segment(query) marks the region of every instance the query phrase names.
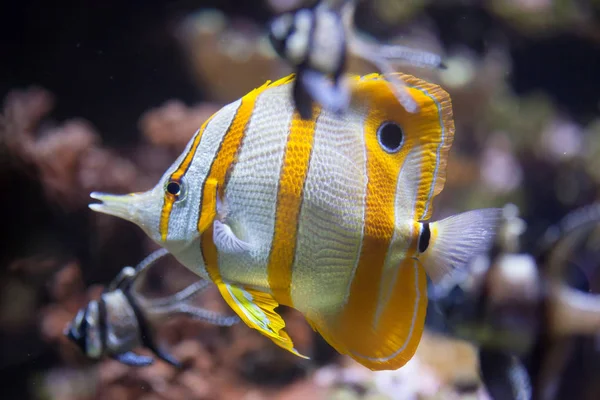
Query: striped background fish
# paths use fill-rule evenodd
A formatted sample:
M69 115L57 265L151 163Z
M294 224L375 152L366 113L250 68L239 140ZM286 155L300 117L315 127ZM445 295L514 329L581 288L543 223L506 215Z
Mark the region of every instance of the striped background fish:
M396 99L385 78L377 74L351 78L351 106L342 117L314 105L311 119L302 120L292 104L293 75L264 85L218 111L195 133L185 150L151 191L126 195L90 194L101 202L90 204L90 209L123 218L140 226L152 239L169 250L186 268L215 283L229 305L245 323L272 339L278 345L298 355L281 317L273 310L280 304L293 307L336 349L373 370L400 368L413 356L423 331L427 302L427 275L436 283L462 269L475 253L488 247L501 212L497 209L475 210L429 224L433 199L444 187L447 159L454 133L450 96L436 85L399 73L419 107L418 113L407 113Z

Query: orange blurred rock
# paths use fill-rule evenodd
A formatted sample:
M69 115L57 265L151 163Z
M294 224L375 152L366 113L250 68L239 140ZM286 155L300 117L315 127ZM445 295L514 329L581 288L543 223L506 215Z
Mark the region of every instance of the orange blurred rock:
M73 316L72 314L63 308L56 304L51 304L41 311L42 316L40 326L40 331L44 339L50 342L63 339L64 337L63 332L68 323L70 322Z
M267 41L263 29L252 20L241 18L229 18L216 9L198 11L188 16L179 27L178 37L186 53L193 77L208 95L209 99L221 102L230 102L244 95L255 88L261 85L268 79L275 80L290 72L288 66L277 57Z
M307 399L316 400L325 400L327 392L324 388L317 385L313 379L305 379L294 383L284 388L272 398L275 400L303 400Z
M125 365L115 360L107 359L101 362L98 366L98 380L101 384L106 385L117 382L125 377L130 371L131 367Z
M85 203L89 202L89 191L100 191L122 193L135 191L138 187L136 183L139 173L137 167L130 161L117 155L111 151L101 148L91 148L80 161L77 170L77 182L81 188L80 192L86 194Z
M203 345L198 340L188 339L180 343L172 349L172 353L176 359L183 363L187 364L191 368L198 373L205 374L209 374L214 367L214 363L213 356L207 352Z
M186 387L190 391L192 398L197 399L207 399L214 398L214 391L213 387L209 381L197 370L189 370L182 373L179 379L182 385Z
M148 383L153 388L161 388L165 386L174 379L178 371L171 365L159 359L155 359L154 363L149 366L141 368L134 368L133 371L137 379ZM150 351L139 350L135 350L141 354L151 355Z
M71 261L54 274L50 289L50 293L54 300L58 302L66 301L74 294L82 293L84 289L84 285L82 279L81 270L78 262Z
M420 343L416 354L421 362L431 368L443 385L450 386L457 384L463 385L470 381L475 388L480 384L478 355L475 347L464 341L425 332Z
M314 341L314 335L316 334L307 322L304 316L299 311L292 309L287 309L284 316L286 323L286 329L292 337L296 349L303 354L309 354L313 347Z

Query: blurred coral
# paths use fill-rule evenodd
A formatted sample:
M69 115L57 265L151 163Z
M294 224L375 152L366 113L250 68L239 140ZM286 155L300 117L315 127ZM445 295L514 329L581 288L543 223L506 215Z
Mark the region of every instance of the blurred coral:
M182 22L177 35L189 59L192 74L198 83L207 93L208 97L220 102L230 102L242 96L269 79L273 80L282 76L289 68L278 59L268 43L265 32L258 25L251 21L243 19L230 19L217 9L199 11L189 16Z
M52 110L54 103L52 96L41 88L31 88L24 91L13 91L7 96L4 107L5 129L2 133L9 151L23 162L34 164L39 174L43 188L48 199L56 205L73 210L87 203L87 193L91 187L103 190L125 190L134 184L137 173L136 167L126 160L99 146L101 139L88 122L81 120L70 120L59 126L51 126L44 120Z
M188 108L183 102L173 100L166 103L161 107L157 109L153 109L143 114L140 119L140 128L145 136L152 145L163 147L172 147L177 152L181 152L190 139L190 132L194 132L199 129L203 122L216 112L220 108L217 104L204 103L192 108Z

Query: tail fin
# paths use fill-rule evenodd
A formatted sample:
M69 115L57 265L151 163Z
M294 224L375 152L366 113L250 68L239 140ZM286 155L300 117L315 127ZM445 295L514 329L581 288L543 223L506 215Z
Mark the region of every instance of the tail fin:
M495 237L502 214L502 209L495 209L490 208L470 211L446 218L430 224L431 237L428 248L424 251L420 258L428 275L436 286L442 282L446 285L448 279L454 281L466 272L467 263L475 256L489 250Z

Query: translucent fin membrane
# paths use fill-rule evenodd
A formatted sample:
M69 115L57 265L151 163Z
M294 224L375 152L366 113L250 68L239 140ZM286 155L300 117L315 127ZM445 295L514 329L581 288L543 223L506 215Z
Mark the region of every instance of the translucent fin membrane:
M236 316L228 316L187 303L189 299L201 293L212 285L208 280L200 280L171 295L150 300L148 300L139 295L136 300L146 313L155 315L182 314L194 319L203 321L213 325L224 326L232 326L241 320ZM169 253L166 249L161 248L148 256L136 266L135 275L138 276L146 269L158 260Z
M191 297L196 295L200 293L206 289L210 286L210 282L204 280L200 280L176 293L167 297L158 298L148 302L149 305L156 308L168 306L178 302L182 302L187 300Z
M173 314L183 314L193 319L202 321L212 325L230 327L240 322L240 318L236 315L228 316L209 310L183 303L174 303L172 304L152 310L156 313Z
M445 69L446 65L442 61L441 57L436 54L399 45L380 45L376 50L378 57L388 61L389 63L396 64L407 64L415 67L435 69L438 68Z

